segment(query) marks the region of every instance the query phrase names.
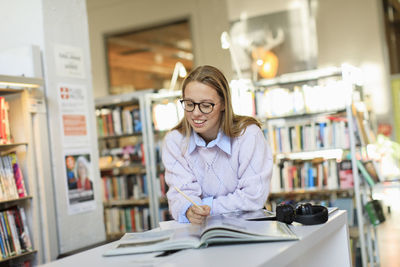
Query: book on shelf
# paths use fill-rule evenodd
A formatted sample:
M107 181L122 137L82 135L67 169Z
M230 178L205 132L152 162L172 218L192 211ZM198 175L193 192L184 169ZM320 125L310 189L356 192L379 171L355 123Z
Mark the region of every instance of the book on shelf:
M368 201L365 205L365 210L367 211L368 217L372 225L373 224L375 226L379 225L379 224L384 222L386 218L385 217L382 206L381 202L377 200L370 200L372 201Z
M342 160L338 165L338 172L341 188L345 188L343 189L350 188L354 188L354 180L353 173L352 164L351 160L349 160L345 159L347 160Z
M26 192L23 180L22 173L17 162L15 153L11 153L11 154L0 156L0 200L4 200L15 199L26 196Z
M11 143L11 139L10 126L8 113L9 111L9 105L8 103L3 96L0 96L0 144L9 144Z
M369 186L373 187L379 179L375 178L372 177L371 174L375 175L374 174L370 169L370 173L365 167L365 163L360 160L357 160L357 166L361 174L361 175L365 180L368 184Z
M132 232L139 232L150 229L150 210L146 207L130 206L132 207L119 207L105 208L105 222L106 230L107 234L119 233Z
M271 192L290 191L298 189L330 189L347 188L340 181L338 171L338 164L335 159L314 158L309 160L291 160L285 159L279 160L278 164L274 164L273 176L271 183Z
M98 132L100 136L117 136L127 134L131 134L138 133L142 131L142 124L140 118L140 113L138 105L128 105L121 107L108 107L100 108L96 110Z
M24 209L15 206L0 212L0 240L1 258L6 258L12 256L18 255L27 251L31 251L32 247L30 238L28 230L26 224L26 218L24 219L25 214Z
M135 175L109 176L102 176L103 181L102 185L103 187L103 191L104 201L115 200L122 200L133 199L137 200L148 196L148 189L147 184L146 175L141 175L137 174Z
M16 187L18 195L20 198L28 196L27 195L27 193L24 181L23 173L22 172L19 165L16 153L11 153L8 155L8 159L12 166L15 182Z
M184 227L157 231L150 231L142 233L127 233L119 240L114 248L104 253L103 256L111 256L162 251L187 249L205 247L216 244L229 244L240 243L261 242L282 241L297 240L298 238L292 230L284 223L276 221L248 221L244 219L238 219L233 216L217 215L207 217L204 225L198 225L188 224Z
M310 122L281 123L273 124L270 133L271 145L274 153L284 153L304 151L310 151L331 148L339 148L344 149L349 148L350 144L346 119L332 116L326 116Z

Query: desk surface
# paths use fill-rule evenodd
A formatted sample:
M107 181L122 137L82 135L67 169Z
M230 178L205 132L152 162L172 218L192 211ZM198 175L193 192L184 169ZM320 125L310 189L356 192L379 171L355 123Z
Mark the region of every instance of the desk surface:
M270 242L264 243L242 244L214 246L202 249L193 249L183 250L164 257L153 257L158 253L143 255L129 255L110 257L103 257L102 254L106 251L115 246L115 242L111 243L49 263L41 266L49 267L86 266L106 267L110 266L114 267L137 266L188 266L192 267L201 266L301 266L329 266L329 261L334 266L350 266L350 256L348 238L347 216L345 211L339 210L330 214L328 222L322 225L306 226L297 224L290 226L300 239L296 241ZM319 265L322 261L324 265Z

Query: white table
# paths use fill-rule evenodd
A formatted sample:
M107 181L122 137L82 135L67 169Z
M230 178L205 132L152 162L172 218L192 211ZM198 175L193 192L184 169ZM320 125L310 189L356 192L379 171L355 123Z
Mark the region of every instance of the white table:
M301 240L295 241L291 241L245 244L214 246L202 249L195 249L183 250L167 256L154 258L155 254L141 255L130 255L110 257L103 257L102 253L114 246L116 242L108 244L43 265L47 267L95 266L98 267L153 266L162 266L166 267L179 266L191 267L202 266L289 266L305 266L310 267L331 266L338 267L351 266L351 259L349 245L349 235L347 223L347 216L345 211L339 210L330 214L328 222L322 225L308 226L304 226L297 224L291 226L293 230Z

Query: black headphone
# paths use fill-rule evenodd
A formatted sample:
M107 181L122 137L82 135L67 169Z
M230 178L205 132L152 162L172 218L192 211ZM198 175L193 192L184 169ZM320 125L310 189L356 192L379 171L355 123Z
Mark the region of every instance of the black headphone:
M306 225L312 225L325 223L328 219L328 210L326 207L318 205L313 205L309 203L301 203L296 206L296 208L289 204L284 204L280 203L276 208L276 220L289 224L290 224L294 221Z

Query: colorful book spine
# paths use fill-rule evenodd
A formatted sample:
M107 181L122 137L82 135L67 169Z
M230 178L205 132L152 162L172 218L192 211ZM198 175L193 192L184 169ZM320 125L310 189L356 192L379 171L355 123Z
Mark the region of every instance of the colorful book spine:
M18 163L16 154L15 153L11 153L9 156L9 160L11 163L13 171L15 183L18 195L20 198L28 196L27 195L27 194L24 182L24 178L21 170Z

